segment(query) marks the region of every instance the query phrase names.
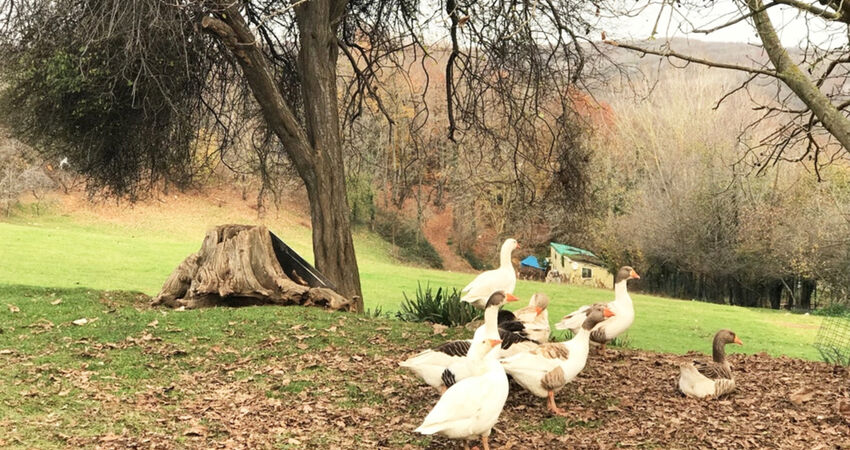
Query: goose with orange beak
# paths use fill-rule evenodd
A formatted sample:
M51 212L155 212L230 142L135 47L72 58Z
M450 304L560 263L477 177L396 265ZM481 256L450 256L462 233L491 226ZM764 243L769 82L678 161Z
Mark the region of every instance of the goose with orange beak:
M604 352L606 344L628 330L634 321L635 315L634 307L628 291L627 282L633 279L640 279L640 277L631 266L623 266L615 277L615 300L604 305L616 314L615 316L596 325L590 336L591 342L601 345L600 351ZM555 325L555 329L562 330L570 329L573 333L577 333L584 322L590 305L586 305L568 315Z
M516 285L516 272L511 260L512 252L520 246L514 238L508 238L502 245L500 251L500 266L496 269L483 272L476 277L476 278L461 290L462 295L461 300L467 302L480 309L485 309L489 296L494 292L499 291L503 291L508 294L512 294Z
M554 398L555 394L576 377L585 367L589 351L591 330L599 323L616 315L609 309L601 304L596 304L587 309L584 322L575 336L569 342L546 343L531 351L525 352L506 359L501 362L507 374L511 375L515 381L536 396L548 399L547 407L550 412L560 415L566 415L566 412L557 406Z
M480 438L484 449L489 450L489 436L503 409L509 392L508 381L504 370L495 356L501 342L494 334L472 342L469 357L475 359L477 364L483 367L482 373L462 380L448 388L425 418L422 424L415 431L426 435L439 434L452 439L464 439L464 448L468 448L468 440Z
M399 365L410 369L427 384L443 392L449 386L459 380L480 372L483 366L468 358L472 343L487 338L500 340L501 347L497 350L497 354L503 347L506 351L512 347L522 348L522 342L527 341L525 337L499 329L497 323L499 310L506 302L517 301L516 297L503 291L496 291L490 295L487 302L484 317L485 324L477 330L472 340L458 340L446 342L432 349L425 350L399 363ZM451 367L450 373L444 373Z
M686 396L695 398L720 397L735 390L735 382L731 366L726 359L725 346L731 343L742 345L744 344L733 331L726 329L721 329L715 335L713 341L712 362L697 362L681 364L680 369L679 388Z

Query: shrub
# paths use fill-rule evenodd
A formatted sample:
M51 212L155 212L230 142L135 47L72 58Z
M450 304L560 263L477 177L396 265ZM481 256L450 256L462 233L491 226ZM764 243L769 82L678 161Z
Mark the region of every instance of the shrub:
M443 269L443 263L442 258L422 234L417 225L403 221L399 216L391 212L377 209L373 225L374 229L382 238L398 247L400 252L399 257L403 260L426 265L433 268Z
M375 215L374 194L371 182L367 177L359 176L350 176L346 178L346 186L347 198L350 209L351 222L354 224L363 225L371 224L375 219Z
M460 293L454 288L449 292L448 288L437 288L435 293L429 285L423 290L420 283L418 285L415 297L411 299L403 292L404 299L396 315L398 319L410 322L431 322L451 326L464 325L483 316L483 313L467 303L460 300Z
M476 270L482 271L492 269L492 267L488 264L483 261L473 253L472 249L467 249L462 251L458 254L463 258Z
M825 307L812 311L811 310L811 314L820 316L839 317L850 317L850 307L839 303L832 303Z

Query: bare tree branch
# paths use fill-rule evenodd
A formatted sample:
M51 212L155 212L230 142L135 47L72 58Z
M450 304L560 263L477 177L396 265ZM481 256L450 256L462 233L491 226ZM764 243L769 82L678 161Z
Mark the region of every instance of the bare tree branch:
M706 66L745 72L758 75L762 75L779 78L778 72L733 64L721 63L694 57L676 52L671 50L655 50L629 44L609 40L604 42L613 46L635 51L645 54L649 54L667 58L675 58L690 63L694 63Z

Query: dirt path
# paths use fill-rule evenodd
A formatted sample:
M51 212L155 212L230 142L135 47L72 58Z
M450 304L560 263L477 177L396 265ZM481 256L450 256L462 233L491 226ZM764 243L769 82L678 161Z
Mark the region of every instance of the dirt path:
M448 244L448 238L452 231L453 221L452 207L448 206L441 211L432 210L430 216L425 222L423 228L423 232L425 236L442 258L445 270L467 272L472 272L473 270L469 263L457 254Z

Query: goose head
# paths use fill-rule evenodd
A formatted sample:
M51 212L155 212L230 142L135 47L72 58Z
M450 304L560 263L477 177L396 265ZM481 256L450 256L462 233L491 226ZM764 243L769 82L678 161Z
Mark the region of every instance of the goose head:
M496 307L496 308L500 307L506 303L520 300L515 296L509 293L505 293L503 290L499 290L492 293L488 299L485 308Z
M612 311L603 304L598 303L591 306L587 311L587 316L581 327L589 331L594 328L597 324L615 315Z
M482 359L486 356L495 348L500 346L502 340L495 338L489 338L485 337L472 342L469 352L468 357L474 360Z
M548 306L550 301L548 296L545 293L539 292L533 295L530 302L530 306L534 307L538 317Z
M733 331L726 329L722 329L715 334L714 341L714 346L720 345L724 345L734 343L742 346L744 344L742 342Z
M516 249L520 247L517 240L513 238L510 238L505 240L502 246L502 251L506 250L509 252L511 252Z
M619 270L615 278L615 284L632 279L640 279L640 277L634 269L630 266L622 266Z

